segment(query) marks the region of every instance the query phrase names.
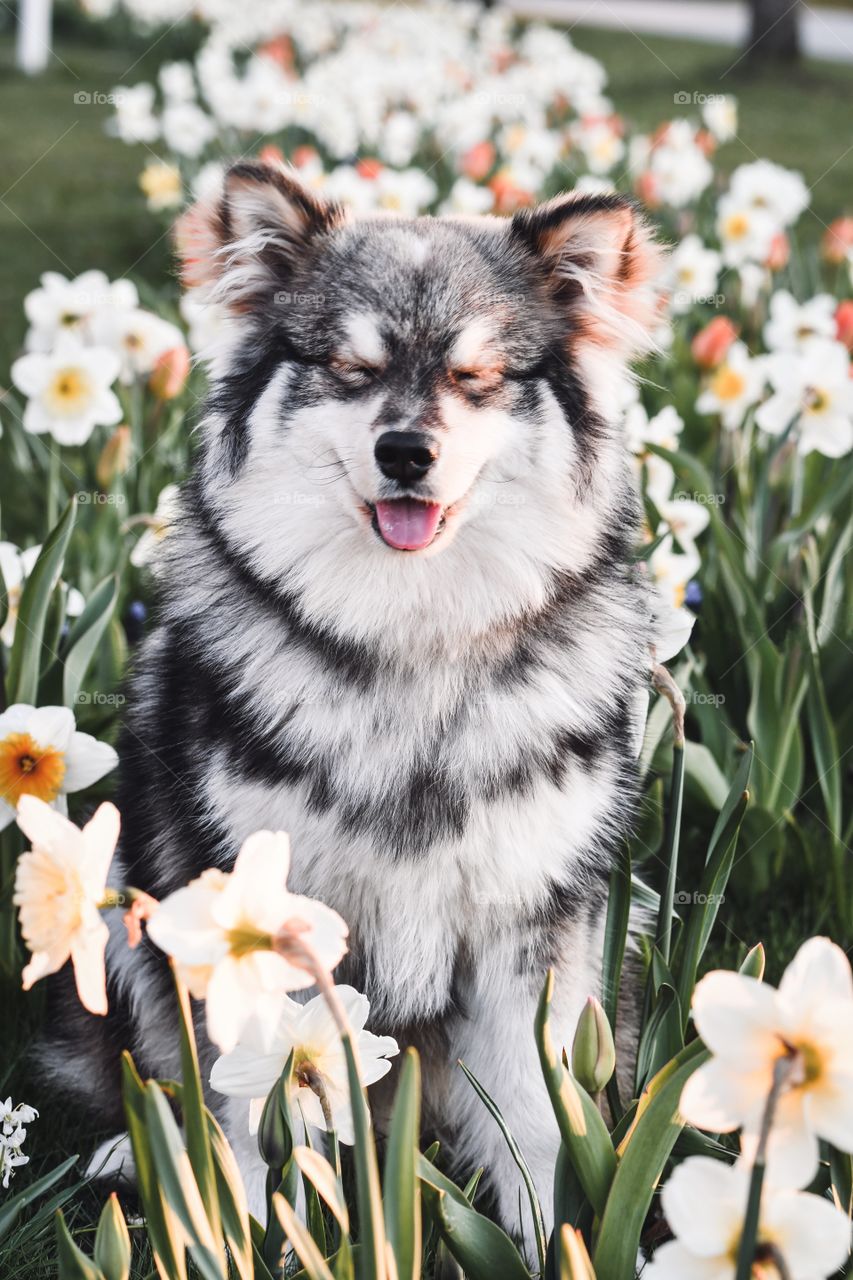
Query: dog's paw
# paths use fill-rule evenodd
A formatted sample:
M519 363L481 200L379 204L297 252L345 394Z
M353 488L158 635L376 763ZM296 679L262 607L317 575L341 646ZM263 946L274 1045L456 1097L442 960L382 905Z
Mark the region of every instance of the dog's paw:
M113 1136L100 1144L89 1161L86 1170L86 1176L96 1180L135 1186L137 1177L130 1139L128 1133Z

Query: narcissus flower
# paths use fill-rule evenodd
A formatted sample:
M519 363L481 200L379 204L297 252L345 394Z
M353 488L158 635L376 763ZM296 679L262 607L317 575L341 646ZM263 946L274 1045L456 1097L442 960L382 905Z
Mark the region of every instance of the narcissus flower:
M302 1006L283 994L262 996L236 1047L213 1064L210 1085L221 1094L249 1098L249 1132L257 1132L265 1100L293 1051L296 1098L308 1123L326 1131L327 1126L318 1092L322 1088L330 1105L332 1124L342 1142L352 1144L354 1139L346 1065L340 1034L324 996L319 995ZM386 1075L392 1067L389 1059L400 1051L394 1038L376 1035L364 1029L370 1010L368 999L350 986L338 985L335 989L353 1031L363 1086L368 1086Z
M643 1273L644 1280L734 1280L748 1194L749 1170L701 1155L685 1160L674 1172L662 1190L663 1211L676 1239L659 1247ZM774 1256L783 1258L790 1280L816 1280L832 1276L848 1255L851 1231L847 1217L829 1201L817 1195L794 1191L784 1191L764 1186L753 1274L754 1280L761 1280L782 1274L774 1264Z
M59 444L71 446L85 444L96 425L116 425L123 415L120 404L111 387L119 374L119 361L113 352L103 347L83 347L75 336L63 335L51 354L32 353L22 356L12 366L11 373L13 384L29 398L23 417L24 430L35 434L50 433ZM106 323L116 323L112 316Z
M700 300L711 300L716 291L718 275L721 267L720 253L706 247L698 235L692 234L684 237L673 253L669 263L672 282L671 308L675 314L685 314L694 302Z
M81 790L93 784L116 766L119 758L112 747L76 730L74 715L67 707L51 707L35 708L26 704L15 704L0 716L0 831L15 819L15 809L23 796L32 796L65 812L67 794Z
M42 549L41 544L21 550L11 542L0 542L0 568L6 593L6 613L0 633L0 641L9 647L13 644L21 598L26 581L33 569ZM78 617L85 607L85 599L77 589L68 587L65 603L65 612L70 617Z
M744 1153L753 1151L778 1061L791 1057L791 1074L781 1093L767 1151L768 1178L783 1185L802 1186L809 1183L818 1169L818 1137L824 1138L844 1152L853 1151L853 978L846 954L826 938L814 937L803 945L783 975L778 991L750 977L721 971L710 973L696 986L692 1013L698 1032L714 1056L687 1081L679 1107L685 1119L700 1128L716 1132L730 1132L742 1126Z
M835 299L829 294L820 294L801 304L788 291L779 290L771 296L769 304L769 318L764 328L764 339L768 349L772 351L789 351L801 349L806 341L813 337L834 338L836 329L834 313L836 305Z
M211 1038L225 1054L234 1048L260 994L272 991L287 992L308 988L315 982L312 974L273 950L278 935L297 934L314 952L320 965L330 972L346 952L347 925L337 913L313 899L291 893L285 887L290 865L289 839L285 833L259 832L246 839L230 874L213 868L163 900L148 922L148 935L156 945L173 957L192 995L207 1002L207 1027Z
M18 907L22 936L33 956L23 972L23 988L28 991L37 980L57 971L71 958L79 999L90 1012L103 1015L107 1012L104 954L109 931L98 909L106 899L106 879L119 834L120 822L116 807L103 803L82 831L35 796L24 795L18 807L17 822L33 846L20 857L17 867L13 902Z
M764 365L761 358L751 358L745 346L738 341L730 346L723 362L717 367L696 402L697 412L707 414L718 414L724 427L732 431L741 426L749 408L760 399L765 381Z
M850 377L849 353L841 343L813 337L804 343L798 353L781 353L768 358L766 368L774 394L756 411L756 424L771 435L781 435L795 419L799 451L804 454L815 451L832 458L844 456L853 446L853 381Z
M159 494L155 511L152 517L139 517L139 521L147 523L147 528L134 547L130 557L131 563L138 568L150 563L154 558L158 549L179 515L180 507L180 490L178 485L167 485Z

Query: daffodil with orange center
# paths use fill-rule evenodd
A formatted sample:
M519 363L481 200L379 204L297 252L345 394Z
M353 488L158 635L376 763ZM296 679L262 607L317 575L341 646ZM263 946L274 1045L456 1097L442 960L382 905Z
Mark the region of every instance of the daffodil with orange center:
M64 811L66 795L91 785L116 766L117 756L113 748L88 735L77 732L73 713L65 707L35 708L26 704L16 704L0 715L0 830L14 821L16 809L23 796L31 796Z

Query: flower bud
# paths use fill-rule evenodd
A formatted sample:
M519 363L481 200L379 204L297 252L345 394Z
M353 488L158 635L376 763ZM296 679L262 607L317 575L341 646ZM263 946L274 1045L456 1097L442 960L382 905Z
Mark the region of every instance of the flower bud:
M835 265L840 265L845 262L853 247L853 217L848 216L835 219L828 227L821 241L821 253L825 261Z
M485 140L469 148L462 157L460 163L460 169L467 177L476 182L482 181L492 169L495 161L495 148L491 141Z
M258 1141L261 1155L264 1162L271 1170L280 1171L287 1163L293 1151L293 1137L289 1122L287 1095L292 1068L292 1056L283 1074L268 1095L261 1117L258 1133Z
M163 352L157 359L149 379L149 388L156 397L164 401L173 399L179 395L186 384L190 369L190 353L186 346L180 345Z
M835 312L836 334L838 341L842 343L853 353L853 299L840 301Z
M722 361L738 334L738 329L728 317L718 315L694 336L691 345L692 354L698 366L704 369L715 369Z
M765 969L765 951L762 943L757 943L747 954L739 970L740 974L762 981Z
M616 1064L615 1046L608 1018L599 1002L595 997L589 996L579 1018L572 1048L572 1072L580 1084L593 1096L601 1091L612 1077Z
M130 463L132 442L130 428L125 423L116 428L102 449L96 467L96 476L98 484L102 490L108 490L117 476L126 474Z
M788 263L790 256L790 243L786 234L781 231L775 234L771 240L769 250L764 264L772 271L779 271Z

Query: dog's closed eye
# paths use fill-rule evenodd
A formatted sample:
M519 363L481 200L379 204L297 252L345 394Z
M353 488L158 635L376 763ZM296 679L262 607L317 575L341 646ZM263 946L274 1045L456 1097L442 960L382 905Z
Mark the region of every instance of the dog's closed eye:
M451 382L465 393L476 396L497 388L503 380L504 376L503 366L498 365L458 368L452 368L449 372Z
M366 386L380 375L382 371L381 367L363 362L355 362L342 358L334 357L330 362L331 369L346 383L352 386Z

